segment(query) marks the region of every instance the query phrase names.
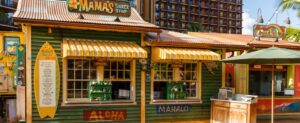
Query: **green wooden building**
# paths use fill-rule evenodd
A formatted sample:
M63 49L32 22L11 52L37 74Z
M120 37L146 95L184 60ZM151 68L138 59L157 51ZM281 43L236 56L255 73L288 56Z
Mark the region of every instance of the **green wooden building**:
M130 123L141 122L197 122L208 121L210 114L210 97L216 94L222 83L222 64L216 61L221 59L217 52L221 52L225 47L212 45L213 40L198 38L179 33L162 31L159 27L144 21L139 15L135 9L129 7L129 2L111 0L107 2L96 0L79 1L75 0L62 1L42 0L21 0L14 16L15 22L20 23L24 32L26 48L26 122L126 122Z

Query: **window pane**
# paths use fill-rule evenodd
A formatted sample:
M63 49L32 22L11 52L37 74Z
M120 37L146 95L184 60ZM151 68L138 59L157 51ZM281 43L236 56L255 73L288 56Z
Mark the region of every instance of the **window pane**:
M97 78L96 72L97 74L96 70L91 70L90 73L90 80L93 80Z
M68 65L68 69L74 69L74 60L67 60Z
M187 82L186 84L187 90L186 88L187 97L196 97L196 82Z
M161 75L161 80L167 80L167 73L166 72L162 72Z
M125 68L126 70L130 70L130 62L129 61L125 61L124 64L125 64Z
M88 84L89 82L88 81L84 81L82 84L82 89L88 89Z
M173 78L173 72L168 72L168 80L172 80Z
M89 70L83 70L83 77L82 75L83 79L89 79L90 77Z
M191 80L192 76L192 72L186 72L185 80Z
M89 60L83 60L83 69L89 69Z
M110 79L116 79L117 75L117 71L114 70L114 72L112 69Z
M193 71L197 71L197 63L193 63L192 69Z
M105 70L109 70L110 68L110 62L107 62L107 66L106 64L104 67Z
M67 85L68 87L66 88L70 89L74 89L74 82L72 81L68 81Z
M118 64L118 69L120 70L124 69L124 62L123 61L119 61Z
M82 98L82 97L81 94L82 96L82 91L80 90L76 90L75 93L75 98Z
M96 61L94 60L90 60L90 69L96 69L96 64L95 66Z
M68 92L67 96L68 95L67 97L70 98L74 98L74 90L68 90L67 94Z
M118 99L118 100L122 99L126 99L126 100L130 99L130 82L123 82L113 81L112 84L112 99Z
M124 79L124 72L122 71L118 71L118 79Z
M82 84L81 86L82 82L75 82L75 89L82 89Z
M82 61L83 60L75 60L75 69L82 69L83 68Z
M75 73L75 78L78 79L82 79L82 70L76 70Z
M191 67L192 67L191 64L187 63L186 65L185 63L185 70L187 71L191 71L192 70Z
M130 71L125 71L125 79L130 79Z
M68 70L68 79L74 79L74 70Z
M173 71L172 64L167 64L168 66L168 71Z
M83 97L81 98L88 98L88 90L83 90Z
M106 79L110 79L110 71L109 70L105 70L104 73L104 78Z
M154 99L166 99L166 93L167 95L166 90L166 82L154 82Z
M111 69L116 70L117 68L117 62L116 61L112 61L111 64Z

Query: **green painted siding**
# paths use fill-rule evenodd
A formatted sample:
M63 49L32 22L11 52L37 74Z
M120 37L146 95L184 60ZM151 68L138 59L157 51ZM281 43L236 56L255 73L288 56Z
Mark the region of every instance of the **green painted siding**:
M33 71L37 54L43 43L47 41L53 46L58 57L60 66L60 69L62 69L62 61L61 63L62 56L61 51L62 49L61 44L63 38L79 38L86 39L107 40L130 41L139 42L140 44L141 34L137 33L131 33L109 32L102 32L86 30L74 30L56 29L52 29L53 33L48 35L48 28L38 27L32 27L32 81L33 79ZM47 119L40 119L37 108L34 94L34 90L32 90L32 95L33 107L32 118L34 123L45 122L61 123L61 122L65 123L69 122L72 123L79 122L83 122L83 110L100 110L104 109L109 110L127 110L127 120L121 122L138 123L140 120L140 65L137 61L136 84L136 100L137 104L128 106L100 106L78 107L61 107L62 95L62 90L60 91L60 95L59 102L55 118L53 119L45 118ZM62 78L62 73L60 73L60 74ZM62 82L61 87L62 89Z
M147 80L146 85L146 121L150 123L161 121L171 122L176 121L188 121L206 119L206 120L210 118L210 97L218 93L218 89L221 87L222 71L221 63L219 63L219 68L216 70L214 70L214 75L209 72L204 64L202 64L202 99L203 103L201 104L193 104L191 108L191 111L186 113L170 114L157 114L156 109L156 105L150 104L150 83L149 79ZM146 73L150 75L150 71L146 71L148 72Z

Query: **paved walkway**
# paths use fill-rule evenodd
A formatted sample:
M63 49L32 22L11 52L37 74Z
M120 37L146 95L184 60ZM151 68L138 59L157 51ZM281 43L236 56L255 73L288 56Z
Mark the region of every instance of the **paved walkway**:
M300 117L296 118L284 119L278 119L274 120L274 123L300 123ZM270 118L269 120L257 120L257 123L271 123L271 122Z

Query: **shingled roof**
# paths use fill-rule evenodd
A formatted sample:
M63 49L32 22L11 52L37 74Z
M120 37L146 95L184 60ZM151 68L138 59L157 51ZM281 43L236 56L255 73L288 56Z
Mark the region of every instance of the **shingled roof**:
M236 48L241 49L246 48L248 47L247 43L237 42L231 43L233 42L225 42L221 40L213 39L208 37L202 36L204 37L199 36L195 36L187 34L171 31L163 30L160 34L160 38L158 41L156 33L154 33L150 32L146 33L146 37L148 41L149 41L151 46L167 46L186 47L205 48L211 47L218 48Z
M265 48L273 46L282 47L282 48L299 49L300 47L300 43L283 40L279 40L277 43L275 40L275 38L261 38L260 40L256 40L255 37L254 37L250 35L234 34L218 33L197 32L196 32L189 32L189 34L197 37L206 38L219 41L222 42L232 44L240 43L241 44L248 45L249 47L256 48Z
M83 19L79 19L80 13L68 12L67 5L65 1L41 0L19 0L18 6L17 10L14 15L14 22L26 23L41 24L45 24L59 26L85 27L97 28L106 29L124 30L141 31L148 32L146 31L155 32L159 32L161 31L159 27L153 24L147 22L142 19L137 11L133 8L131 8L131 15L128 17L119 17L108 15L92 14L86 13L82 13Z

